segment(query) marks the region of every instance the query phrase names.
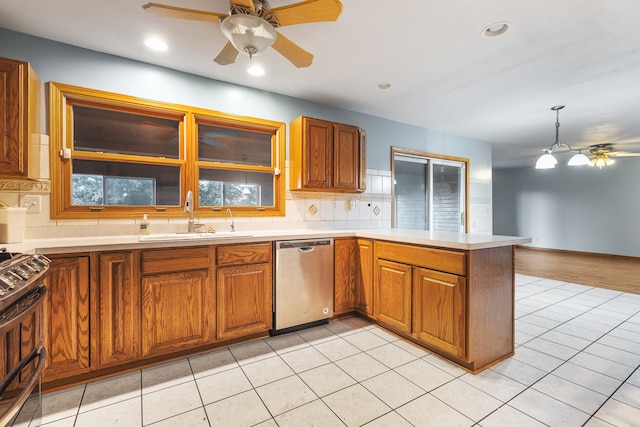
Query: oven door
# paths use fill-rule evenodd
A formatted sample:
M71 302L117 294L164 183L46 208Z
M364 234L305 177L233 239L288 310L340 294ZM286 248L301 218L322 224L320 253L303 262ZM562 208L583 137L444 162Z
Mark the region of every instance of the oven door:
M0 383L0 426L27 425L32 421L41 417L41 374L45 364L46 352L41 343L41 334L40 327L42 319L42 309L46 288L41 285L0 314L0 340L3 344L0 359L4 359L2 365L7 368L2 370L3 377Z

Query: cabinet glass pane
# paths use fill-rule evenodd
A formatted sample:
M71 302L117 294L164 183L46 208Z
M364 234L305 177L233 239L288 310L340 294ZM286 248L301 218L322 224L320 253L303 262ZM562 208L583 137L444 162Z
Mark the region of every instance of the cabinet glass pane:
M73 142L74 150L96 152L170 158L179 159L179 139L180 119L173 119L153 116L78 105L73 105Z
M72 192L72 206L180 206L180 167L174 166L135 164L131 163L84 160L77 160L73 161Z
M198 160L215 162L272 167L272 143L273 135L269 133L199 123L198 128Z
M199 207L238 206L260 206L269 207L274 205L274 177L272 173L223 170L211 169L201 169L199 179Z

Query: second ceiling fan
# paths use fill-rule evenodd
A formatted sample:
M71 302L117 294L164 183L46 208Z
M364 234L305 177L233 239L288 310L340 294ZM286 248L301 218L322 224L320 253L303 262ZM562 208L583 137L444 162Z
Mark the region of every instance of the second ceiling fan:
M156 16L161 17L194 20L221 24L221 28L228 41L213 61L221 65L227 65L235 62L239 53L251 56L258 54L268 47L272 47L297 67L308 67L313 62L313 55L282 35L276 28L289 25L317 22L336 21L342 10L342 3L338 0L308 0L272 9L266 0L232 0L228 14L197 10L153 3L148 3L143 6L144 10Z

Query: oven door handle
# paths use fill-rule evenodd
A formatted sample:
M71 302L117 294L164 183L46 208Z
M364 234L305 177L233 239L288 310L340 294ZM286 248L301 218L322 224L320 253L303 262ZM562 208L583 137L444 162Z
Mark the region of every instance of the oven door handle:
M38 361L37 367L21 392L16 398L13 404L4 411L0 416L0 425L4 425L10 421L19 411L22 407L38 383L41 374L45 364L46 356L46 350L40 343L29 355L22 359L16 367L14 367L0 384L0 396L2 396L7 388L25 366L37 357Z

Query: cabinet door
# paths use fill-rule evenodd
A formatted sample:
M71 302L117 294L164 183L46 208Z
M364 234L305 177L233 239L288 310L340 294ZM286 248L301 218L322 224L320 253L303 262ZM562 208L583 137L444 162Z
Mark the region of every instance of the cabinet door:
M326 189L332 187L333 155L333 131L331 123L320 120L309 118L304 118L304 128L302 141L303 151L303 157L302 161L303 165L303 187Z
M412 270L411 266L382 259L376 260L375 287L376 292L374 306L375 306L374 317L381 322L401 332L411 333L411 302Z
M358 185L358 191L362 192L366 191L366 133L363 129L359 129L359 137L360 141L359 146L360 153L359 151L358 166L359 170Z
M373 241L365 239L357 239L358 245L356 254L357 258L356 264L358 267L356 279L356 308L361 312L369 316L373 316Z
M126 252L104 253L99 253L99 298L95 302L99 305L94 308L100 312L99 329L100 342L98 346L102 368L131 361L137 360L140 355L140 294L139 277L137 273L137 252L127 251Z
M89 257L85 256L71 257L52 257L49 274L45 281L48 290L43 309L43 331L44 345L47 351L47 366L43 373L43 380L48 381L80 374L90 370L89 331L90 322L89 311Z
M145 276L142 280L142 329L141 336L143 357L154 356L183 350L207 344L213 342L215 338L215 293L210 279L209 270L198 270L194 271Z
M357 127L340 124L333 124L334 143L333 150L334 155L333 162L333 185L336 189L356 191L359 190L359 182L360 168L359 170L360 144L359 130Z
M465 326L466 284L465 278L459 276L420 268L414 268L413 279L413 333L414 337L443 351L458 357L465 357L466 328Z
M334 294L334 315L353 311L355 306L355 285L357 274L356 265L357 267L356 256L356 240L352 238L342 239L335 238L334 241L335 261Z
M272 328L272 272L271 263L219 268L217 272L217 295L218 307L217 311L218 321L218 339L230 339L267 331Z
M39 133L39 120L40 82L28 63L0 58L0 111L3 111L0 115L0 177L23 178L39 178L39 166L32 162L34 171L29 170L30 163L29 158L30 154L39 161L39 152L30 153L30 143L33 135ZM37 150L41 149L37 146Z

